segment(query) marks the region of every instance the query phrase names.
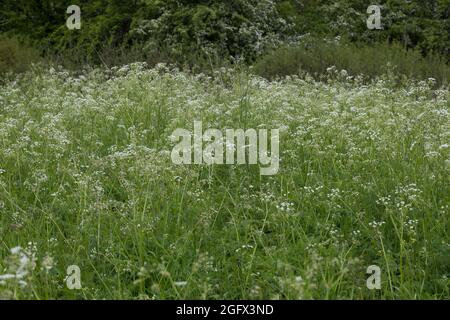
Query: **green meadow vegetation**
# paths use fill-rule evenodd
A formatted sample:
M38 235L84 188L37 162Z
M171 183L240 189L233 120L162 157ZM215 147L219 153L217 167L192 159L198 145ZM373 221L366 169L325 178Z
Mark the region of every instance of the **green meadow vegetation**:
M368 3L364 0L197 0L80 0L81 30L69 30L66 25L68 1L36 0L3 0L0 15L0 299L450 299L450 112L449 93L450 0L410 1L380 0L383 29L370 31L366 25ZM175 129L194 130L194 121L202 121L204 129L280 129L280 167L277 175L261 176L260 165L175 165L171 158ZM369 265L381 268L381 289L371 291L367 285ZM79 267L81 284L77 290L68 285L73 265Z
M297 74L308 73L319 79L326 78L332 70L346 70L351 77L361 75L367 80L389 73L393 73L399 76L399 80L406 79L426 80L430 78L435 79L437 85L447 85L450 78L450 68L443 56L430 54L426 57L422 56L419 51L411 49L407 50L398 44L390 44L384 43L372 45L341 43L337 41L322 41L315 39L307 39L301 45L285 46L276 49L265 55L256 62L254 72L269 79Z
M170 298L221 299L308 299L312 298L363 299L449 299L448 260L448 235L450 202L449 88L434 89L434 81L411 81L399 89L396 80L385 76L366 84L359 78L330 76L327 82L293 76L273 82L239 69L219 69L214 77L190 74L162 65L150 69L143 64L132 64L121 68L97 69L73 75L61 69L34 70L3 86L0 95L0 230L1 234L0 295L4 298L166 299ZM205 128L280 128L281 163L279 174L267 177L260 176L258 166L200 165L173 165L170 158L173 142L168 138L177 127L192 130L193 120L202 120ZM373 292L366 288L366 268L376 264L382 269L382 290ZM70 290L65 286L66 267L77 264L81 270L82 290Z

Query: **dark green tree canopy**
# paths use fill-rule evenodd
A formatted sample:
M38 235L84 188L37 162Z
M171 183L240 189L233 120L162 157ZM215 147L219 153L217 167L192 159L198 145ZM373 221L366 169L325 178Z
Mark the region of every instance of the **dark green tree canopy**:
M145 50L164 50L179 57L195 52L201 54L214 54L222 57L239 56L252 59L268 48L307 33L320 36L333 37L339 36L354 41L398 41L408 47L419 47L424 54L432 51L450 55L450 0L381 0L383 31L369 31L366 26L368 1L362 0L180 0L77 0L3 0L0 10L0 32L28 38L35 42L44 51L62 52L76 48L81 54L94 57L103 47L129 47L138 43ZM68 15L65 10L72 4L80 6L82 14L82 30L69 30L65 24Z

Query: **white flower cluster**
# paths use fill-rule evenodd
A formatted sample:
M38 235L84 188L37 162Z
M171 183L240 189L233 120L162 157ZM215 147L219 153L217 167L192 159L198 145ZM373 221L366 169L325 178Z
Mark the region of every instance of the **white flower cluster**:
M37 250L35 244L30 242L25 250L19 246L10 249L11 254L7 260L7 273L0 275L0 285L5 285L9 282L13 282L18 284L22 287L27 286L27 278L34 270L36 266L36 252Z

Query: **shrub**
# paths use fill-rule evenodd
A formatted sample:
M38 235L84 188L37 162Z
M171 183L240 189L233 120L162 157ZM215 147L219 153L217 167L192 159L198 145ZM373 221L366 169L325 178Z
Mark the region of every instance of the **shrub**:
M269 78L281 77L306 72L317 78L326 73L329 68L333 66L340 70L344 69L352 76L362 75L366 78L374 78L388 72L417 79L435 78L438 84L447 84L450 76L450 68L445 62L444 58L438 55L429 54L425 59L418 50L407 50L397 44L390 44L384 43L373 45L349 44L338 43L337 41L329 42L310 39L299 45L280 47L261 58L255 65L254 69L257 74Z
M239 57L250 60L263 53L265 49L273 47L280 44L285 35L289 33L290 26L281 16L277 10L276 1L268 0L198 1L201 3L193 3L189 1L171 1L157 2L147 8L148 12L143 11L142 16L135 19L131 27L130 36L133 40L145 43L149 51L167 47L171 55L179 61L190 60L203 56L212 56L220 58Z
M40 59L37 50L15 38L5 38L0 40L0 76L3 76L7 73L11 72L15 73L19 73L27 70L31 63L36 62Z

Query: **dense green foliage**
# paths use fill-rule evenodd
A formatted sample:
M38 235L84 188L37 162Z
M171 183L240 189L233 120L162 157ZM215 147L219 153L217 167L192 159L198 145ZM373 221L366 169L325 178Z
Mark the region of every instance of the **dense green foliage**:
M184 55L198 55L211 54L222 57L236 57L245 55L250 58L261 52L269 44L278 44L281 39L280 35L287 31L287 24L279 15L273 1L245 0L219 1L135 1L130 3L123 1L78 1L82 11L82 30L69 30L65 25L65 11L71 1L35 1L13 2L4 10L4 31L10 30L31 37L45 50L64 52L68 50L83 56L87 60L98 60L99 54L106 48L138 45L147 53L163 51L181 61ZM23 19L16 18L17 8L23 8ZM33 15L36 10L40 15Z
M45 52L65 53L80 60L101 62L103 55L118 47L128 49L136 45L143 56L169 56L178 61L208 57L219 60L231 57L243 57L251 60L269 48L277 45L282 41L295 40L297 36L309 33L318 36L332 37L339 36L348 40L362 42L385 41L397 41L408 47L416 47L424 53L435 52L450 55L450 0L411 1L395 0L381 0L383 30L375 31L368 30L366 26L368 1L360 0L304 0L223 0L136 0L132 1L80 0L76 2L82 9L82 30L70 30L65 27L66 9L74 1L34 0L4 0L0 12L0 32L12 33L30 38Z
M417 48L424 53L433 51L448 55L450 54L450 0L413 0L409 1L401 0L380 0L376 1L358 0L303 0L301 1L284 1L283 12L294 19L297 31L301 33L309 32L315 34L329 35L333 37L338 36L359 42L375 42L382 41L399 42L409 48ZM370 4L377 4L381 6L382 24L383 30L376 31L368 30L366 23L368 15L366 11ZM290 5L298 2L297 6Z

